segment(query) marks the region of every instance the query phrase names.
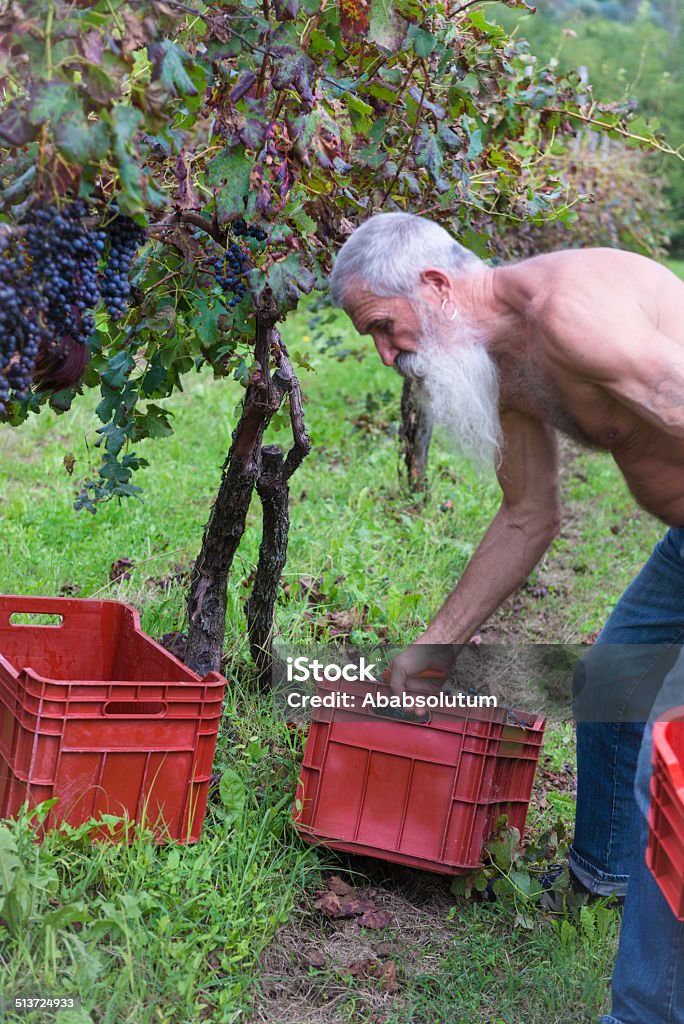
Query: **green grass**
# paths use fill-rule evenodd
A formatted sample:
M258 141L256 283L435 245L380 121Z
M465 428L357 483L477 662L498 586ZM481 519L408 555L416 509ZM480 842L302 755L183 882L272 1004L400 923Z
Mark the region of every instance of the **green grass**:
M254 1002L261 961L280 929L291 927L324 859L320 853L301 845L287 822L301 750L274 716L268 701L249 692L242 607L248 592L244 584L258 555L260 515L255 501L230 582L226 643L229 690L214 768L235 770L246 788L247 802L236 818L231 808L212 804L201 841L192 847L155 847L144 835L129 846L90 845L86 834L53 834L40 848L31 843L29 823L0 831L0 841L17 845L14 918L0 934L1 993L80 993L85 1013L58 1018L61 1024L111 1021L136 1023L247 1020L262 1004L273 1021L279 1012L264 993ZM326 639L333 612L347 612L354 622L353 641L406 643L426 625L458 578L499 503L495 481L481 478L435 443L431 458L431 489L425 504L406 493L397 474L396 417L400 381L340 322L341 339L366 357L339 361L313 347L304 319L288 322L285 333L290 348L307 355L317 372L301 371L313 452L292 480L290 549L285 575L291 589L277 607L279 633L286 640ZM1 590L6 593L111 597L131 602L141 611L143 627L154 636L183 627L185 594L174 576L196 556L234 424L240 389L205 375L194 376L174 407L176 432L170 440L137 446L152 466L138 475L145 502L110 503L93 516L70 508L80 483L96 466L94 395L81 397L68 417L45 413L16 431L0 428ZM440 910L439 935L422 950L431 969L413 969L397 955L402 989L382 1004L386 1022L460 1023L588 1021L605 1009L616 931L615 918L599 906L576 921L528 920L530 910L504 899L495 907L461 902L449 922ZM569 460L563 487L569 527L552 546L534 576L550 586L542 601L528 597L522 610L510 601L496 620L523 639L575 641L598 627L663 528L635 507L614 464L605 456L584 453ZM370 1023L377 1008L367 985L352 980L330 1019ZM549 734L549 748L558 762L572 760L572 734L566 728ZM319 601L313 606L299 590L300 576L318 580ZM134 562L127 579L110 581L110 568L121 557ZM568 797L556 801L538 828L557 810L569 825L572 809ZM73 477L64 468L65 455L76 457ZM47 1019L6 1014L7 1021ZM286 430L274 438L287 444Z

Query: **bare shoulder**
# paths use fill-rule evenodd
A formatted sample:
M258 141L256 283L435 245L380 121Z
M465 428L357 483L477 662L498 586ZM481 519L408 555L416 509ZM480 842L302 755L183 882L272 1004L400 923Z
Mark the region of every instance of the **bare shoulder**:
M580 364L592 376L612 371L621 353L625 355L633 345L641 346L651 333L655 332L671 307L680 309L684 300L684 284L665 267L655 261L634 253L606 248L560 251L517 264L519 274L528 278L530 293L524 312L536 342L550 360L577 368Z

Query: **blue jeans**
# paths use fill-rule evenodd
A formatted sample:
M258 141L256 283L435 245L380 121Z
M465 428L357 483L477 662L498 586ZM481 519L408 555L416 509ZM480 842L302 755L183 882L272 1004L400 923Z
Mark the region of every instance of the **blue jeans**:
M677 921L644 861L648 834L653 719L684 702L684 528L671 528L655 547L645 566L618 602L594 646L576 667L574 705L577 722L578 789L575 836L570 851L570 868L592 893L626 895L612 989L612 1014L601 1018L602 1024L684 1024L684 923Z

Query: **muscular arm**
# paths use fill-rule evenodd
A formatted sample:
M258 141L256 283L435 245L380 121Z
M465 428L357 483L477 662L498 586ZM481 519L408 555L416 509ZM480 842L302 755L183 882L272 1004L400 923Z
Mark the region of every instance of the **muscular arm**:
M501 416L506 443L503 462L497 474L503 493L501 506L468 564L461 579L418 642L437 644L466 643L477 629L514 589L526 579L558 531L559 519L557 439L553 428L521 413L513 412Z
M622 294L595 297L569 291L567 295L552 298L541 308L538 325L550 344L545 355L566 375L601 387L648 422L677 438L684 438L684 344L661 332L645 314L634 297L627 303Z
M628 339L616 355L615 366L604 385L608 391L650 422L676 438L684 438L684 347L656 330L644 331L643 335Z

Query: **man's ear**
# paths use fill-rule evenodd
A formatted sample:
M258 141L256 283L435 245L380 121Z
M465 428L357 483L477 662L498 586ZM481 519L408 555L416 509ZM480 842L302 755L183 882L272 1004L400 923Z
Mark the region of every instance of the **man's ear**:
M442 270L435 268L429 268L421 272L420 278L425 290L441 302L452 297L452 291L451 282L447 274Z

